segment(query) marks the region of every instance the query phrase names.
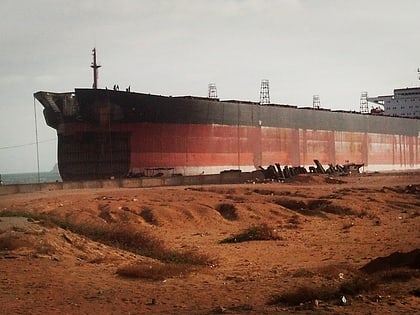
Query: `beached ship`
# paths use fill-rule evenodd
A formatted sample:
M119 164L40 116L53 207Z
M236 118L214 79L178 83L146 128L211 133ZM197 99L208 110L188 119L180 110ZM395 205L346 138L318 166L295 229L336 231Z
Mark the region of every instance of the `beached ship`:
M250 171L276 163L293 166L310 166L316 158L323 164L341 164L349 161L364 164L367 170L411 169L420 167L420 120L408 118L321 109L233 100L220 100L216 98L187 96L174 97L131 92L130 90L98 89L96 55L94 50L94 79L93 88L81 88L67 93L37 92L33 95L44 106L44 114L47 124L58 131L58 165L62 180L73 180L126 177L140 174L151 177L157 172L169 175L180 174L184 175L213 174L226 170Z

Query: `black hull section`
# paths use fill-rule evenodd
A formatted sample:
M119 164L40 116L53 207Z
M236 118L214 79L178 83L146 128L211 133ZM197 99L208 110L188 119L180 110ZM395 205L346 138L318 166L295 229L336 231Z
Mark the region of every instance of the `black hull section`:
M208 124L231 125L301 129L306 130L323 130L353 132L364 132L382 134L392 134L418 136L420 128L420 120L394 117L367 115L354 112L335 111L307 108L298 108L294 106L280 105L262 105L258 103L235 101L220 101L208 98L190 97L170 97L128 92L105 90L76 89L76 95L80 108L80 114L85 120L98 123L110 121L126 123L144 123L197 124Z
M73 180L96 179L101 179L114 177L119 178L127 176L130 164L130 138L128 133L87 132L89 133L79 133L75 135L58 135L58 164L61 177L64 181Z

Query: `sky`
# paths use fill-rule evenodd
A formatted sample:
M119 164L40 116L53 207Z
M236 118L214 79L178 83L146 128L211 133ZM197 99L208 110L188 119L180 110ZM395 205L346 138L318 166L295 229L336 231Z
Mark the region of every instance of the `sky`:
M55 130L46 125L42 112L42 105L33 99L35 91L68 92L75 88L92 86L92 49L96 47L99 64L99 88L110 87L117 83L122 89L130 85L131 91L164 95L208 96L208 83L216 83L219 99L259 101L261 80L269 80L271 103L312 107L313 95L319 95L321 107L339 110L359 110L361 91L367 91L369 96L388 95L396 88L419 86L417 70L420 65L420 18L420 0L158 0L44 0L30 1L0 0L0 174L48 171L53 168L57 160L57 142Z

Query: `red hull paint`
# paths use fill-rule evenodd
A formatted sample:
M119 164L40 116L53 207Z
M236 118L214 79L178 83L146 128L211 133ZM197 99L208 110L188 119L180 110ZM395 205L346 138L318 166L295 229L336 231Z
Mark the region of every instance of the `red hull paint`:
M375 170L385 166L389 169L416 168L420 167L420 147L418 137L352 132L242 126L144 123L127 124L112 125L112 131L121 132L127 132L131 134L130 142L131 148L130 169L135 172L143 171L148 168L173 167L175 171L187 175L210 169L220 171L229 168L248 170L276 163L293 166L304 165L313 165L313 160L318 159L323 164L343 164L347 161L358 163L364 163L370 170ZM67 124L65 133L96 131L95 127L85 124Z

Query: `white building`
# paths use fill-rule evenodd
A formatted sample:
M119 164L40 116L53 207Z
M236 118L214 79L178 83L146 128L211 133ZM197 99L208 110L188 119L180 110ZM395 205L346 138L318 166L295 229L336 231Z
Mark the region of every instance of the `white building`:
M396 116L416 118L420 118L420 87L415 87L411 88L394 89L394 95L389 95L373 97L368 97L367 100L374 103L381 105L383 110L383 115L392 116Z

